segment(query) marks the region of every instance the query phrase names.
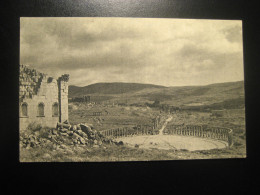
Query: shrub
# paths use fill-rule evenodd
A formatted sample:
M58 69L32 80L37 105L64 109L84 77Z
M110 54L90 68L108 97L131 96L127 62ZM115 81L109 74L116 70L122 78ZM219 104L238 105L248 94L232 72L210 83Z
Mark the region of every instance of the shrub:
M41 124L39 124L35 122L31 123L30 123L27 128L27 130L34 132L39 131L43 128L42 127Z

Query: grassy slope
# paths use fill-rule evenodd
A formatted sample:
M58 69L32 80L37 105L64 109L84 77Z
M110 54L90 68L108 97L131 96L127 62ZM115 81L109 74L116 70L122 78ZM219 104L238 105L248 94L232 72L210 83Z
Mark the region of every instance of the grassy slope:
M173 87L165 87L161 86L144 84L128 83L99 83L91 85L85 87L81 87L69 86L69 97L73 97L85 95L90 95L93 101L103 101L107 100L114 101L118 101L118 102L127 100L128 103L139 103L152 102L158 100L162 103L168 104L176 106L189 106L195 104L200 104L201 106L210 105L214 107L224 107L233 103L232 108L236 108L236 105L239 105L243 107L244 101L244 81L240 81L236 82L222 83L208 85L204 86L195 86Z
M149 108L127 107L101 107L97 106L93 107L88 107L86 104L82 103L72 103L74 104L70 104L69 111L69 117L70 123L74 124L83 123L89 123L93 124L96 129L99 130L107 129L112 128L117 128L122 126L126 126L128 123L131 127L134 124L143 124L151 125L152 123L152 118L153 118L160 113L158 110L149 109ZM108 115L104 114L105 115L99 117L93 116L93 112L98 111L102 111L100 110L105 110L109 112L109 114ZM103 119L99 122L103 124L101 125L100 125L96 118Z
M109 95L126 93L139 91L143 89L150 88L166 88L163 86L149 84L129 83L119 83L115 82L117 83L98 83L89 85L84 87L70 86L69 87L69 97L73 97L85 95L94 94L104 94Z

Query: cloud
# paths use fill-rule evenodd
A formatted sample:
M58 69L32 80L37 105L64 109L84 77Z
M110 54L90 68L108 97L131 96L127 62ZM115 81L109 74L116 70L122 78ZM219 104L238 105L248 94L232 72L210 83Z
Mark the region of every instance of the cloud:
M237 52L226 53L220 52L222 51L216 52L209 50L211 49L200 48L199 46L192 44L187 44L189 45L185 45L179 50L178 54L179 60L183 63L187 63L191 65L192 70L199 71L215 71L216 69L220 69L225 68L225 66L235 59L239 60L237 62L241 61L241 54Z
M65 72L71 74L70 81L72 85L86 85L97 82L135 82L159 84L168 86L177 85L207 84L211 82L225 82L243 79L243 59L242 36L241 32L242 26L241 21L206 20L166 19L142 18L21 18L20 56L20 63L30 65L39 70L54 75L61 74Z
M228 41L232 43L236 42L241 44L242 40L242 26L240 25L234 25L236 26L229 27L223 30L225 36Z

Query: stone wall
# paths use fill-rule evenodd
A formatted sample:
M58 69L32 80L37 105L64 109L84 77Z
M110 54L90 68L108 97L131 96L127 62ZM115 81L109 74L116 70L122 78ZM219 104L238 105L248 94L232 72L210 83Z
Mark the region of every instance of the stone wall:
M20 130L26 129L29 124L34 122L43 126L56 127L58 122L62 122L68 119L68 78L66 81L62 81L49 77L45 74L38 72L25 66L21 65L20 70L20 85L19 98L20 110L19 116ZM39 104L43 105L43 113L39 113ZM55 105L60 110L55 113ZM27 106L27 113L25 112L26 108L22 109L23 103L25 108ZM59 99L59 94L61 94L62 99ZM61 82L61 87L59 86Z

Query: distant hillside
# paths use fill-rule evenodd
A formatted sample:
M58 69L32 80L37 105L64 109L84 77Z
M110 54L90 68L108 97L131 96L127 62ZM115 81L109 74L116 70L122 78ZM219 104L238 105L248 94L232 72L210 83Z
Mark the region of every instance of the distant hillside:
M90 95L92 101L101 101L126 102L129 104L143 104L146 102L152 102L156 100L159 100L161 104L167 104L176 106L193 107L210 107L214 108L221 107L225 108L232 104L232 108L239 107L239 108L244 106L244 81L240 81L236 82L220 83L202 86L194 86L172 87L168 87L156 85L147 84L127 83L100 83L94 84L84 87L69 86L69 97L77 97L85 95Z
M95 94L119 94L131 92L136 92L144 89L151 88L167 88L163 86L149 84L129 83L95 83L97 84L92 84L84 87L70 86L69 87L69 97L74 97L86 95Z

